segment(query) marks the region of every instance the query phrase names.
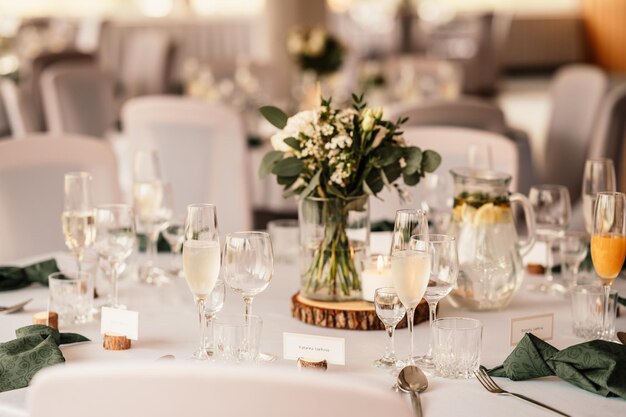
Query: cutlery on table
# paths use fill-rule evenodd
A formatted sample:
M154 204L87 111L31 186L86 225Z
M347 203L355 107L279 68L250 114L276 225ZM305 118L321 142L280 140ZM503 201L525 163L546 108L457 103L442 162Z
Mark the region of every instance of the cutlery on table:
M617 332L617 337L620 341L622 344L626 345L626 332Z
M21 311L24 307L26 305L33 300L32 299L32 298L23 302L16 304L12 306L4 307L0 307L0 314L10 314L15 313Z
M397 384L401 391L410 393L413 407L416 417L422 417L422 411L420 393L426 390L428 386L428 381L424 373L417 366L410 365L403 368L399 374L397 380Z
M504 390L499 386L495 382L487 373L487 371L485 367L481 365L477 371L473 371L478 380L489 392L497 394L513 396L544 408L563 416L568 417L572 417L567 414L539 402L530 398L520 394L514 393Z

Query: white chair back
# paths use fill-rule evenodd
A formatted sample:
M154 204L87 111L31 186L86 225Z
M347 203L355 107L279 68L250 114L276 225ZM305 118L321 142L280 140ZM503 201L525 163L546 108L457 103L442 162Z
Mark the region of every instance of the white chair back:
M171 43L170 36L165 32L149 29L142 29L132 33L123 45L121 68L121 82L124 88L124 94L128 99L139 95L158 94L163 94L167 92L167 86L171 64Z
M407 417L412 416L407 396L400 396L383 385L368 384L357 379L343 378L339 375L328 376L282 369L201 367L181 364L127 364L121 365L102 364L54 366L37 374L30 386L27 400L29 417L109 417L113 415L120 417L148 416L153 417L237 416L280 417L296 416L301 417L343 417L347 416L374 417L386 416Z
M252 207L249 183L250 169L244 128L240 116L228 107L188 98L172 96L151 96L129 100L122 110L124 132L131 142L131 150L155 149L159 152L164 179L172 184L176 213L185 214L187 205L194 203L212 203L217 205L220 233L248 230L252 227Z
M86 171L92 174L94 203L120 202L117 168L115 157L109 145L102 141L90 138L78 136L57 137L40 134L25 137L24 140L9 140L0 142L0 226L0 262L10 261L27 256L65 249L61 229L61 213L63 209L63 195L64 173L74 171Z
M512 175L511 190L517 190L519 171L519 163L518 148L511 140L503 136L489 132L465 128L445 127L408 127L403 130L406 141L411 145L418 146L423 150L430 149L439 153L442 157L442 162L435 174L440 175L449 175L451 169L468 166L468 155L470 146L489 147L492 156L493 170L506 173ZM420 208L420 201L421 183L414 187L408 187L412 202L402 204L396 192L384 189L379 195L382 201L376 198L370 199L370 209L372 221L385 220L393 220L396 210L403 208Z
M41 79L41 87L44 112L49 132L53 134L78 134L96 137L105 137L107 132L114 126L116 116L115 109L114 86L115 82L113 77L101 71L93 64L67 63L58 63L43 71Z
M22 137L37 130L34 121L34 116L32 113L32 104L19 88L17 84L12 80L7 78L0 79L0 94L3 101L6 114L11 132L11 136L16 137Z
M581 191L581 178L593 135L593 130L601 103L607 88L607 77L599 68L587 65L571 65L557 72L551 86L552 113L547 135L546 148L544 153L546 156L543 183L562 184L568 188L572 203L579 198Z

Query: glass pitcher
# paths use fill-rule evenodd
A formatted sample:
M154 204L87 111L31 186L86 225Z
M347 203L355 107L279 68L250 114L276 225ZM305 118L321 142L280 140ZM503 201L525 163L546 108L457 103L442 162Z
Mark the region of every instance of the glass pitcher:
M450 294L449 298L453 306L473 310L494 310L506 307L522 283L524 271L522 256L528 253L534 243L535 233L535 223L533 211L526 197L520 194L507 192L512 176L499 172L467 168L451 169L454 182L454 204L449 229L449 233L457 238L460 270L456 286ZM514 202L521 203L525 216L528 236L525 241L519 241L510 204Z

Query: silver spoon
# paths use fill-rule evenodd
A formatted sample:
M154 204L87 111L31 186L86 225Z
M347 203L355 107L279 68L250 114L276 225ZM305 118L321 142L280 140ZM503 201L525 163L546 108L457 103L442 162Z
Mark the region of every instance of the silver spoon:
M26 304L28 304L31 300L32 302L32 298L25 301L12 306L4 307L0 307L0 314L11 314L22 310Z
M410 393L414 410L417 417L422 417L422 411L420 393L426 390L428 386L428 381L424 373L417 366L409 365L402 369L398 376L397 382L398 386L402 391Z

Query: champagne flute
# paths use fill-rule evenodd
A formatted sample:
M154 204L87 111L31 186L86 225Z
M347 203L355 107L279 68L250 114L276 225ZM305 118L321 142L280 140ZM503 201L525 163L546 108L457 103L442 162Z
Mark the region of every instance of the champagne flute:
M169 280L162 271L156 267L157 245L159 234L166 225L172 214L171 198L166 193L171 190L166 187L162 181L159 157L157 151L140 151L135 154L133 169L134 173L133 194L134 207L141 230L146 236L148 261L138 269L140 281L153 285L158 285Z
M593 232L594 203L598 192L616 192L616 180L614 164L612 160L607 158L598 158L596 159L588 159L585 164L582 190L583 208L583 213L586 230L590 236Z
M81 272L81 265L85 250L92 245L95 239L96 229L92 195L92 178L90 174L86 172L71 172L65 174L64 181L64 209L62 215L62 229L66 245L76 259L78 272Z
M578 282L579 268L582 261L586 258L588 251L589 238L586 232L580 231L568 231L559 241L560 256L562 268L561 275L565 278L566 286L568 290L579 284Z
M188 206L185 227L185 240L183 244L183 268L186 280L197 305L200 324L200 341L199 348L193 353L193 358L199 360L208 360L208 355L205 348L206 316L205 311L207 300L216 285L220 270L220 251L219 234L217 224L216 205L208 204L193 204Z
M391 267L393 284L400 299L407 311L407 319L410 336L410 355L408 359L408 364L415 365L414 350L414 317L415 309L420 302L426 290L430 275L430 253L408 248L395 250L391 255Z
M430 368L434 367L432 355L432 330L433 322L437 319L436 314L438 302L449 294L456 284L459 268L456 239L452 236L430 234L432 235L416 235L411 237L411 248L423 252L430 253L430 276L424 297L429 306L429 322L430 326L429 347L427 353L416 361L420 366Z
M408 248L411 236L419 234L428 234L428 220L425 211L414 209L402 209L396 211L390 254L397 250L403 250Z
M536 224L536 233L537 239L546 243L546 261L544 277L544 282L531 288L543 292L555 292L562 293L565 291L563 286L554 282L554 278L552 272L553 263L552 250L555 240L563 235L569 223L571 215L571 208L569 192L567 188L560 185L545 184L530 187L529 200L535 214Z
M611 286L621 270L626 254L626 230L625 215L626 197L623 193L615 192L599 192L596 198L591 241L591 254L595 272L599 277L604 289L604 306L602 320L602 339L611 340L612 336L609 329L608 315Z
M111 290L109 296L109 306L116 308L124 308L124 306L118 303L118 296L117 285L118 273L126 259L131 255L135 242L136 234L134 213L132 207L125 204L111 204L97 207L95 220L96 228L95 247L100 261L105 265L104 272L108 275L108 279L111 286Z
M224 280L218 279L213 289L205 302L205 311L204 309L206 323L207 327L205 339L205 349L208 355L212 356L214 352L213 344L214 326L214 320L217 314L223 309L225 297L225 285Z
M273 252L271 240L269 234L264 232L238 232L227 234L224 249L224 278L231 289L242 295L245 306L245 317L252 315L252 303L254 297L265 290L271 281L273 273ZM275 360L274 355L261 353L261 359L267 361Z
M389 339L384 356L378 359L374 362L374 366L382 368L393 368L404 365L397 358L395 354L394 339L395 328L405 315L406 310L399 298L394 288L390 287L376 288L374 299L375 308L377 316L383 323Z

